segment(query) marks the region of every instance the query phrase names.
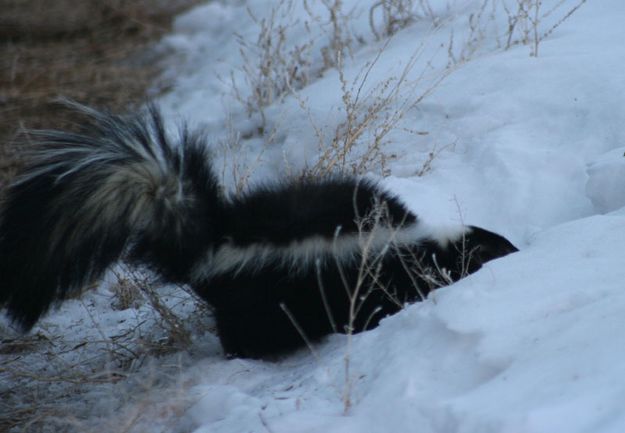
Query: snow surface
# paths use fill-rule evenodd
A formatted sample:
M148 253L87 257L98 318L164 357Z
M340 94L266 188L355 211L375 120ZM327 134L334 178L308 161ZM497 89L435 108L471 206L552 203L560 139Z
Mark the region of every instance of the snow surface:
M403 74L415 53L419 53L391 110L422 95L437 78L448 74L420 103L409 107L385 140L388 176L381 180L431 225L474 224L502 233L522 251L487 264L481 271L384 320L377 329L352 337L334 334L321 343L276 362L225 359L213 334L196 335L188 352L151 360L132 370L126 381L74 397L72 409L92 431L120 431L128 424L130 431L216 433L261 432L398 433L533 433L552 432L619 433L625 431L625 267L621 264L625 233L625 27L625 3L621 0L589 0L540 43L538 57L530 56L531 46L518 44L504 50L501 35L507 24L503 8L485 12L479 40L472 42L468 21L482 3L475 1L430 0L438 25L424 17L387 40L377 41L369 28L368 11L375 1L344 0L345 10L351 10L352 54L344 57L344 81L358 88L364 70L374 63L361 92L374 95L380 81ZM248 117L232 90L231 77L243 95L250 91L242 71L241 40L253 46L259 30L246 8L260 21L277 1L253 0L242 2L209 2L177 18L173 33L164 39L159 49L173 58L167 74L173 81L172 91L158 101L174 121L183 117L212 136L227 186L235 187L229 174L238 163L250 168L250 183L292 174L312 165L318 157L319 129L327 141L344 118L340 77L335 69L321 71L319 48L329 43L329 25L317 26L297 0L280 19L289 22L287 45L292 48L311 41L311 77L307 85L265 107L266 129L272 131L270 144L255 132L260 124L259 116ZM149 314L141 309L110 312L107 284L83 301L71 301L41 324L39 334L93 333L114 334L122 322ZM468 46L467 58L450 67L448 47L452 30L456 57ZM235 154L219 153L219 144L232 138L234 130L240 139ZM545 31L577 2L569 1L543 23ZM322 3L309 0L313 15L324 16ZM124 393L141 394L141 398L122 400ZM99 329L88 325L95 314ZM544 1L544 11L558 2ZM368 176L381 175L373 166ZM93 304L86 316L84 302Z

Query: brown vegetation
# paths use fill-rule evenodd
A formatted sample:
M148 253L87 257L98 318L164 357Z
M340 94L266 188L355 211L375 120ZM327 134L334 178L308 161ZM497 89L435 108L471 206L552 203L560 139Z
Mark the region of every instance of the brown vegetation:
M169 29L174 15L200 0L53 0L0 0L0 188L14 172L19 162L19 146L14 145L21 129L32 128L68 127L66 113L53 101L60 96L71 98L81 102L118 110L143 102L150 92L157 92L165 84L156 82L159 70L159 59L150 54L149 46Z

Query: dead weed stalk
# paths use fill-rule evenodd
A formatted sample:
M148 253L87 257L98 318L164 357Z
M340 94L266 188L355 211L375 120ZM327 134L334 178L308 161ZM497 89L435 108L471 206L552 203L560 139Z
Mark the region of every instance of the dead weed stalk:
M420 55L419 49L411 56L399 76L383 80L365 92L370 73L389 43L387 43L379 51L373 61L368 63L351 83L347 81L342 61L339 57L338 73L342 95L341 99L344 118L334 129L329 139L324 129L319 127L308 109L304 100L299 99L300 105L308 114L310 122L318 140L319 156L314 164L305 170L303 175L307 177L327 176L337 173L362 174L377 168L383 176L389 174L386 167L387 156L384 150L387 135L396 128L407 112L412 109L434 90L452 70L447 69L423 88L418 91L418 85L424 77L424 73L414 81L410 81L408 77Z

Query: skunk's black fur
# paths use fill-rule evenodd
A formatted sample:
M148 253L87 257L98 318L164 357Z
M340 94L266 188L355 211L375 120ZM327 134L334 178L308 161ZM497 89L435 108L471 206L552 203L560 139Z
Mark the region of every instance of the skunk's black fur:
M428 228L395 197L368 181L340 177L317 181L299 181L263 187L230 201L221 194L204 139L182 128L178 142L171 144L158 111L151 106L147 114L123 117L71 103L87 119L82 132L38 131L31 133L38 143L25 169L7 191L0 213L0 302L13 320L28 330L50 306L98 279L111 264L122 257L153 268L168 281L188 284L214 307L219 335L227 355L259 357L283 353L332 332L357 332L375 327L382 318L399 310L404 303L421 300L430 290L479 269L484 262L517 250L511 243L497 234L475 227L462 227L446 234Z
M0 303L5 304L11 317L26 329L30 328L53 303L62 300L100 277L110 264L117 260L129 244L136 254L143 254L148 259L167 250L168 260L162 270L170 279L185 280L191 266L189 258L198 255L214 240L212 219L218 214L219 188L209 167L206 147L199 137L182 130L181 137L182 146L174 146L168 141L159 115L153 107L147 116L120 117L74 104L87 120L81 133L54 131L35 131L30 134L37 142L24 171L9 188L0 212Z

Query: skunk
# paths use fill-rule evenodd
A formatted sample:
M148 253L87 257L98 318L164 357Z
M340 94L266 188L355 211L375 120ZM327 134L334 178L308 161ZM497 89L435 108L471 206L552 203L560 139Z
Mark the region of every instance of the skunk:
M262 358L283 354L334 332L358 332L376 327L382 318L398 311L407 303L422 300L428 292L478 270L486 262L518 250L508 240L494 233L467 225L447 232L428 227L396 197L371 181L341 176L318 180L303 179L262 186L232 199L227 197L216 179L205 137L182 127L175 141L166 133L161 114L153 105L140 114L121 116L69 102L84 120L79 132L48 130L30 132L36 143L23 170L5 192L0 211L0 306L5 307L10 318L27 331L47 310L100 278L109 266L121 259L151 268L166 281L188 285L213 307L218 333L225 353L231 356Z

